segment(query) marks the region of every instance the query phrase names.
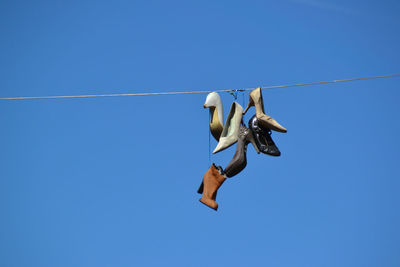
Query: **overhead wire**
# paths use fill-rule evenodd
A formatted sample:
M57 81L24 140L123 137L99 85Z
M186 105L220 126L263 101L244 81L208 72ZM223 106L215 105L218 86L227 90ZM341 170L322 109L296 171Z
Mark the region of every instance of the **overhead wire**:
M172 95L195 94L202 94L214 92L238 92L250 91L256 88L246 88L244 89L237 89L215 90L191 91L163 92L143 93L134 93L112 94L104 94L82 95L56 96L39 96L17 97L6 97L0 98L0 100L22 100L45 99L58 99L81 98L111 97L134 96L144 96L167 95ZM327 81L313 82L294 84L288 84L271 86L261 87L262 90L272 89L292 87L297 87L313 85L317 85L335 83L355 81L365 80L386 78L393 77L399 77L400 74L393 74L389 75L385 75L355 78L336 80Z

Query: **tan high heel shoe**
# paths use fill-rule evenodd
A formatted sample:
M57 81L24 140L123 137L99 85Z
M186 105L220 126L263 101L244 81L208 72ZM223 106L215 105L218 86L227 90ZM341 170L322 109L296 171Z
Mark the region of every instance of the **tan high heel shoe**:
M251 106L255 106L256 110L256 116L259 121L259 123L264 124L264 126L272 130L279 132L286 133L287 129L280 125L276 120L269 116L265 114L263 100L261 92L261 87L258 87L250 92L249 97L249 104L243 113L244 115Z
M203 194L200 200L199 201L211 208L215 210L219 209L218 208L218 204L216 201L217 191L226 179L221 173L222 172L222 168L220 167L216 167L214 162L204 175L203 177L203 181L198 190L198 194Z

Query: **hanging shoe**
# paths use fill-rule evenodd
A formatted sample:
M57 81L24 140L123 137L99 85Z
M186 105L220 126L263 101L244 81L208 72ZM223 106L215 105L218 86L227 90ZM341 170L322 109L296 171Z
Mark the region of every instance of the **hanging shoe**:
M248 123L249 127L253 134L255 141L256 144L258 148L262 153L267 154L273 156L279 156L282 154L281 153L276 145L272 139L270 129L266 128L262 125L261 126L255 114L249 121Z
M288 131L275 120L271 117L265 114L263 100L261 92L261 87L258 87L250 92L249 97L249 104L243 113L244 115L251 106L255 106L257 119L259 120L259 123L272 130L285 133Z
M217 166L213 163L209 169L204 175L203 177L203 181L198 190L198 194L203 194L200 200L199 201L211 208L215 210L219 209L218 208L218 204L216 201L217 191L226 179L227 178L223 176L223 172L221 166Z
M246 167L247 163L247 156L246 158L247 148L248 144L251 142L256 150L257 153L260 153L254 138L251 130L243 126L240 127L240 128L238 140L235 154L234 154L233 158L225 169L224 172L227 177L232 177L239 173L240 172Z
M242 115L243 108L237 102L233 102L228 116L225 123L219 142L213 153L214 154L223 150L234 144L238 139L239 129L243 114Z
M209 108L210 116L211 117L210 124L210 131L213 137L214 137L218 142L220 137L223 130L224 116L222 102L218 93L216 92L212 92L207 95L207 97L205 103L203 106L205 108Z

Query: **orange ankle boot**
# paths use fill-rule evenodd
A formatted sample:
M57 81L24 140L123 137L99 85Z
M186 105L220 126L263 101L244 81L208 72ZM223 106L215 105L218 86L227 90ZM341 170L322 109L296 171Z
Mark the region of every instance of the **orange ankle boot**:
M221 167L221 172L218 170L214 163L212 165L203 176L203 181L198 190L198 193L203 194L200 200L199 201L211 208L215 210L219 209L218 208L218 203L214 200L216 200L217 191L218 189L223 183L226 179L222 174L221 176L222 169Z

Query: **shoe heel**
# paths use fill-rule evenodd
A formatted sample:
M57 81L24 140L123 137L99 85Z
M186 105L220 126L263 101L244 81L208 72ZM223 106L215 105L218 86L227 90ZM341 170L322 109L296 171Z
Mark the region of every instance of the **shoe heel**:
M251 96L249 94L249 101L248 105L244 111L243 112L243 116L251 106L254 106L254 102Z
M249 141L251 142L255 149L258 155L259 153L260 155L260 151L255 141L255 139L252 132L250 132Z
M203 181L197 191L198 194L202 194L204 189L204 184Z

